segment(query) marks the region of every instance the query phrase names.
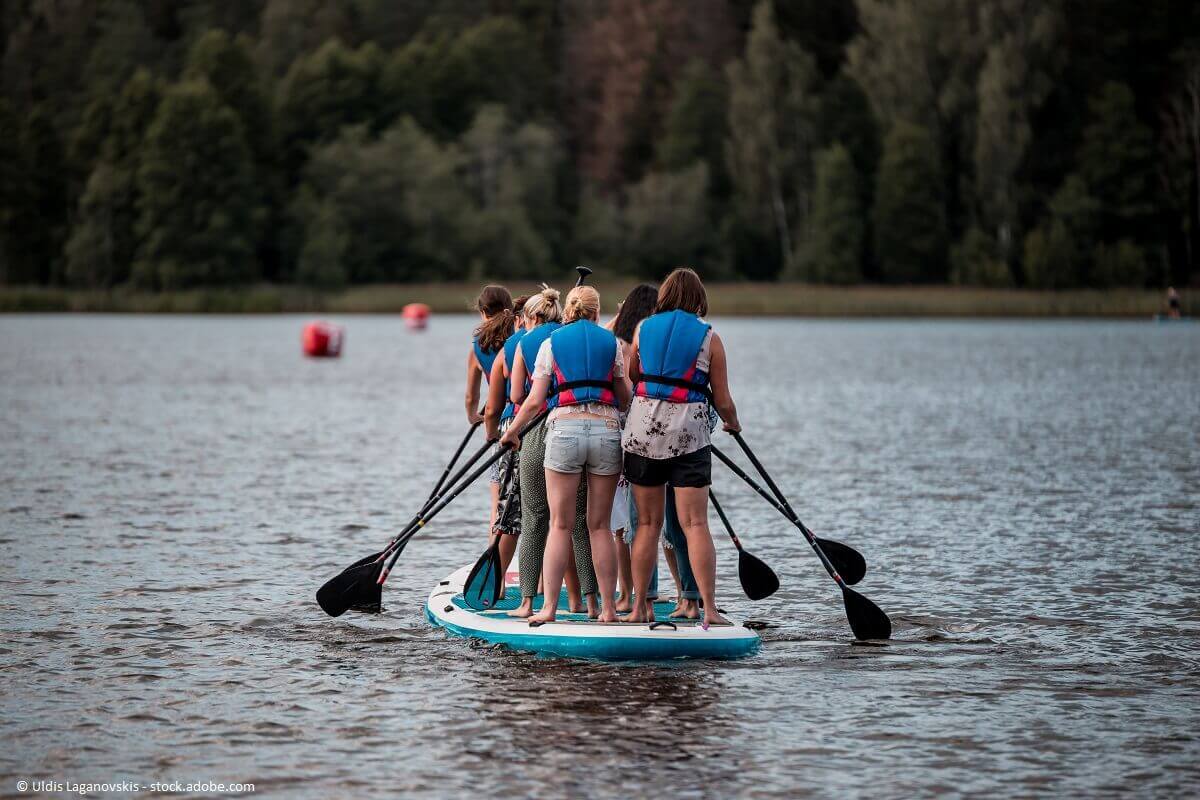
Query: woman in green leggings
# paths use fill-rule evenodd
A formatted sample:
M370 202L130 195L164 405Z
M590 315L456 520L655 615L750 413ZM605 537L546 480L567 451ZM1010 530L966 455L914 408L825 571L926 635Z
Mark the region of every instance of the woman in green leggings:
M546 427L544 422L526 434L522 441L519 461L521 504L521 533L518 550L522 602L518 608L509 612L510 616L525 618L533 614L532 602L538 591L543 558L550 527L550 514L547 498L544 466ZM524 311L526 333L519 343L511 370L512 401L518 410L532 383L532 367L541 344L561 325L562 313L557 290L545 288L527 301ZM595 617L598 613L596 602L598 587L592 564L591 550L586 520L586 485L582 482L577 496L575 524L571 534L577 580L568 573L567 582L570 611L579 611L581 604L580 595L586 597L589 616Z

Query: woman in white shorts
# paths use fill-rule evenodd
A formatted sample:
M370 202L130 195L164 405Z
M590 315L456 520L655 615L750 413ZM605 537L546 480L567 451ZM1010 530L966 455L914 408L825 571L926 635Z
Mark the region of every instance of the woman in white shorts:
M519 446L518 433L545 401L550 408L544 464L550 513L550 531L543 564L543 609L529 619L532 626L555 620L567 560L571 552L570 534L574 522L576 494L583 475L587 476L587 524L601 601L600 622L615 622L616 558L609 525L614 494L622 468L621 434L618 410L628 407L632 391L625 377L623 353L615 336L597 324L600 305L599 295L593 287L581 286L569 292L564 309L564 324L541 345L534 367L532 390L500 442Z

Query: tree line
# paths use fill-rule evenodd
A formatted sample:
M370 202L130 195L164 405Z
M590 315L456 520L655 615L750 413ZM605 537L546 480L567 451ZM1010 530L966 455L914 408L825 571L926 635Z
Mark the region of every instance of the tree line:
M758 0L580 0L569 4L542 0L245 0L12 0L0 13L3 79L0 114L0 283L162 290L266 281L334 288L353 283L542 276L573 262L651 278L679 264L693 264L709 277L837 283L934 283L1051 288L1166 285L1200 279L1200 9L1182 0L976 0Z

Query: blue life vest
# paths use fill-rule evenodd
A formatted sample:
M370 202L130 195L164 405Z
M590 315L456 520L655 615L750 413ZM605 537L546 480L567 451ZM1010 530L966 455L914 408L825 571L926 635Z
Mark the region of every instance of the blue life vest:
M636 395L678 403L709 402L708 374L697 368L696 363L710 326L693 314L677 309L652 315L641 323L638 342L641 377L636 387Z
M613 377L617 346L615 334L588 320L578 320L560 328L551 335L554 368L548 404L550 408L594 402L617 406L613 387Z
M524 391L526 396L532 387L532 377L538 352L542 344L557 330L563 326L557 322L549 322L541 324L526 332L518 344L524 360L526 369L524 385Z
M516 355L518 345L526 332L523 328L514 332L506 341L503 348L505 359L506 374L505 381L505 405L500 420L511 418L519 409L511 401L511 374Z
M485 383L490 380L490 373L495 360L500 350L492 351L484 351L478 342L478 337L472 338L472 345L474 354L483 371Z

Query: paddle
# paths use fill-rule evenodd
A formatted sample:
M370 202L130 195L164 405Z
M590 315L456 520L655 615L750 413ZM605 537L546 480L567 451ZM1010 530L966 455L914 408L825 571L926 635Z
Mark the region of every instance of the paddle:
M488 469L511 450L510 446L505 445L468 475L431 509L420 518L412 528L402 535L393 551L390 561L381 573L377 582L383 585L407 542ZM522 437L539 424L548 416L550 408L542 410L522 428L519 435Z
M849 585L854 585L860 582L865 575L866 563L862 555L857 551L849 546L836 541L818 537L814 537L845 582ZM713 444L712 452L732 471L741 478L783 516L803 531L803 526L789 511L734 462Z
M500 567L499 534L494 534L493 539L474 564L464 584L463 596L465 604L476 610L485 610L493 607L504 595L504 579ZM508 489L512 477L513 459L510 457L502 483L501 493L506 496L497 516L497 524L503 529L513 496L519 490L515 487ZM575 287L581 286L593 271L585 266L576 266L578 275ZM526 430L532 429L527 425Z
M492 542L476 562L464 583L463 597L466 605L477 610L484 610L495 606L503 596L504 590L499 544L501 534L496 531L503 528L516 489L511 486L514 469L514 457L510 450L501 482L500 492L504 496L504 500L497 514L497 523L493 530Z
M435 498L442 487L447 477L471 438L476 429L482 424L480 421L472 423L467 433L458 447L428 496L427 501Z
M337 617L349 610L356 610L368 613L381 613L381 592L379 579L384 561L395 547L403 548L402 539L436 503L444 493L440 488L439 492L426 501L419 512L410 520L383 550L358 560L323 585L316 594L317 602L329 616ZM442 481L443 488L447 485L453 486L472 465L485 455L492 446L492 442L485 442L448 481Z
M743 590L750 600L761 600L775 593L779 587L778 577L767 564L744 550L727 517L710 487L710 499L727 532L739 554L738 567L739 577Z
M848 622L856 638L862 640L891 638L891 622L887 615L869 599L849 588L813 534L801 523L778 487L738 432L730 432L738 444L804 535L828 573L841 590Z

